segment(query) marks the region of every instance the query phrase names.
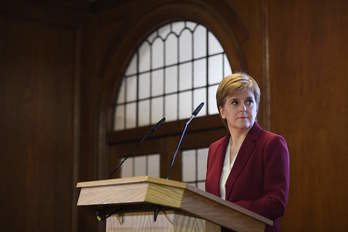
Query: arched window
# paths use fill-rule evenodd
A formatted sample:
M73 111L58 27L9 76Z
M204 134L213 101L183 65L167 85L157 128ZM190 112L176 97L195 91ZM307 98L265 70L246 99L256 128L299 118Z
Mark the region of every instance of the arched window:
M166 122L189 118L194 108L202 102L206 103L198 116L204 116L218 113L215 100L215 94L217 86L224 76L231 73L231 68L224 51L218 40L207 28L200 24L188 21L178 21L164 25L152 33L140 46L134 55L130 63L124 76L117 100L114 127L115 130L121 130L150 125L155 123L163 117L166 117Z
M182 148L182 152L176 165L180 166L176 178L195 185L204 189L207 149L211 139L199 139L204 133L216 139L214 132L210 126L210 122L218 120L215 96L218 83L227 75L232 73L228 59L219 41L209 29L198 23L190 21L176 21L167 24L152 32L141 44L133 56L124 75L116 103L114 119L114 140L121 141L120 137L125 137L135 131L140 134L146 131L140 129L154 124L163 117L166 117L166 122L172 126L162 129L169 132L164 132L155 139L160 142L151 141L130 155L134 156L128 158L119 174L121 176L145 175L166 176L166 169L177 144L177 139L185 119L190 117L191 113L201 102L205 104L198 116L197 123L195 127L198 131L202 129L199 134L187 135L184 140L190 140ZM123 141L127 144L118 144L113 152L122 157L127 156L129 151L136 143L130 139ZM170 128L175 128L174 132Z

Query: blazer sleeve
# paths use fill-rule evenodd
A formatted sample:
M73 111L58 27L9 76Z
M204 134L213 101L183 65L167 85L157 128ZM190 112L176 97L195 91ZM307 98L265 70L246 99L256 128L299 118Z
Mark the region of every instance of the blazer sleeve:
M273 220L284 215L285 210L287 203L288 198L289 182L289 154L286 142L281 136L275 136L266 146L263 154L264 172L264 186L263 195L259 198L255 200L251 201L242 200L235 202L239 205Z

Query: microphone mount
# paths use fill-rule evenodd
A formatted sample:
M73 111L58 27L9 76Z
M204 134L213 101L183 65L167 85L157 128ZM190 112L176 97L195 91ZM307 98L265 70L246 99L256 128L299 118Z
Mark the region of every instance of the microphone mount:
M170 165L166 179L168 179L170 174L170 172L173 166L175 161L181 144L186 131L188 126L193 119L193 118L197 116L197 115L203 106L205 104L202 102L193 112L191 116L187 121L183 130L178 144L175 152L171 161Z

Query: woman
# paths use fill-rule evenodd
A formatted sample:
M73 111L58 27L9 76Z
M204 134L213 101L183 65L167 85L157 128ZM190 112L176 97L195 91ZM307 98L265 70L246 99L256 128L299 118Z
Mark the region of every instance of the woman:
M286 141L281 136L262 129L256 121L257 114L260 100L260 90L255 80L247 74L241 73L236 73L225 78L219 85L216 95L218 109L221 117L228 131L228 135L212 143L209 148L207 167L206 186L206 191L257 213L275 221L273 226L267 226L265 231L280 231L279 223L279 219L284 213L287 204L289 185L289 156Z

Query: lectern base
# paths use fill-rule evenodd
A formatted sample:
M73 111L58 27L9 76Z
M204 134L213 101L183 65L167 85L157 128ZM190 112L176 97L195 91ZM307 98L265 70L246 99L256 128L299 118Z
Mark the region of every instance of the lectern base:
M107 218L106 225L106 232L129 232L133 231L142 232L206 232L221 232L221 227L206 220L202 219L181 214L174 211L160 211L155 222L153 212L130 212L126 213L122 216L115 214Z

